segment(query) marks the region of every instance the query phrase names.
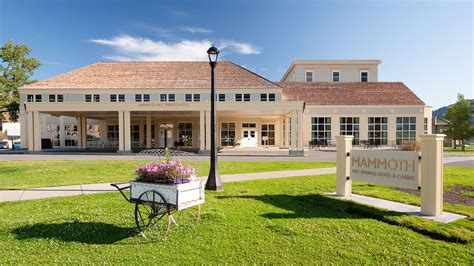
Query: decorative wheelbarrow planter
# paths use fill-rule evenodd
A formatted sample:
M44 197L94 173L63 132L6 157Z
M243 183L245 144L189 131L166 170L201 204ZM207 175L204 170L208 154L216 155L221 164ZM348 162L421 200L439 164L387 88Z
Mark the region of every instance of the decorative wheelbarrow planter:
M193 181L181 184L166 184L139 182L134 181L126 183L116 183L111 185L117 188L124 198L129 202L135 204L134 214L136 226L140 233L145 236L145 230L160 230L159 226L164 228L163 239L167 238L173 224L177 224L173 216L174 212L183 210L194 206L198 206L198 210L196 222L199 221L201 206L204 202L204 198L205 194L203 181ZM122 191L130 188L130 197L127 197ZM168 219L164 219L166 215Z

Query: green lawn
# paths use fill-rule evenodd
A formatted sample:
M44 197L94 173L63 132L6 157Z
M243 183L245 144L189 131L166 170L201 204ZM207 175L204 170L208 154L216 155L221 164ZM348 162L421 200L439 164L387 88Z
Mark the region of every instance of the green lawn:
M127 181L133 178L135 167L146 162L140 161L127 160L109 161L59 161L0 161L0 189L16 189L55 186L83 184L106 182L114 182ZM276 171L306 169L328 167L334 167L336 163L322 162L237 162L223 161L219 163L220 174L231 174ZM191 164L196 168L198 176L208 175L209 163L201 161L195 161L186 163Z
M444 151L445 153L460 154L474 154L474 146L465 146L465 150L463 151L461 147L457 147L455 150L453 147L444 147Z
M474 245L472 241L472 220L459 221L446 225L411 216L376 209L341 200L321 196L317 194L335 191L335 175L322 175L229 183L225 183L225 191L220 193L207 192L201 223L194 227L188 226L189 218L181 217L182 226L174 228L167 242L152 237L147 239L135 234L132 212L134 208L117 193L110 193L8 203L0 203L0 263L5 264L80 263L167 264L242 264L266 263L277 264L397 264L453 264L474 265ZM362 183L354 182L354 191L368 191L368 187ZM454 229L458 233L468 233L463 239L452 237ZM403 192L394 191L390 196L406 199ZM373 186L374 191L385 192L384 187ZM469 231L464 225L471 226Z

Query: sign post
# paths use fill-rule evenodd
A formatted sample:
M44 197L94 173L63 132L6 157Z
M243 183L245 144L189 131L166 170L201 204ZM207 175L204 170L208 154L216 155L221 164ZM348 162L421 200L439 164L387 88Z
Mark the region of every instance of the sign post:
M337 154L336 182L336 192L337 196L344 197L350 197L352 189L352 182L349 177L350 177L350 153L352 148L352 144L353 136L336 136Z
M441 134L435 134L431 135L420 135L421 143L421 150L422 154L421 161L421 213L425 215L434 216L438 216L442 214L443 206L443 142L445 135Z

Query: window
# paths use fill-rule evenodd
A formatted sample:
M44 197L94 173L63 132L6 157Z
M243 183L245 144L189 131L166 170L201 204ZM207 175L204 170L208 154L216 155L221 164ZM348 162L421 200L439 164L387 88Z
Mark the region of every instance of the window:
M340 71L338 70L333 70L332 75L332 82L339 82L340 80Z
M361 71L360 76L360 81L363 82L368 82L368 71Z
M194 94L193 98L195 102L199 102L200 100L200 94Z
M374 145L387 145L387 134L388 128L387 121L387 117L369 117L368 120L368 138L369 144Z
M167 100L167 94L160 94L160 101L162 102L166 102Z
M140 125L136 124L132 124L134 125L131 125L131 139L133 143L132 142L132 146L140 146Z
M235 141L235 123L221 123L221 146L233 146Z
M192 100L192 94L185 94L185 101L187 102L191 102Z
M35 95L35 102L42 102L42 95Z
M192 123L187 122L185 123L178 123L178 136L180 144L180 145L185 146L192 146Z
M415 140L416 138L416 117L397 117L396 120L396 141L397 145L401 145L403 141Z
M270 93L268 97L268 100L271 101L275 101L276 97L277 96L273 93Z
M235 94L235 101L242 101L242 94Z
M308 82L312 82L313 80L313 71L307 70L305 72L305 81Z
M118 102L125 102L125 94L118 94Z
M250 101L250 94L244 94L244 101Z
M168 101L171 102L175 102L175 94L168 94Z
M224 102L226 99L226 98L225 94L219 94L218 98L220 102Z
M360 126L359 121L359 117L340 117L340 135L350 135L354 136L353 141L353 145L359 145L360 140L359 137L359 128Z
M312 117L312 123L311 140L315 143L324 145L329 144L329 143L331 139L331 118L329 117Z
M98 94L90 95L92 94L86 94L85 97L85 102L100 102L100 95Z
M119 126L117 125L108 125L107 128L107 140L110 142L118 142L119 138Z
M282 134L283 146L286 146L286 130L287 126L286 122L286 118L283 118L282 129Z
M262 124L261 127L261 144L264 145L275 145L275 125L273 124Z
M135 101L138 102L142 102L142 94L135 94Z
M117 95L115 94L111 94L110 97L110 102L117 102Z
M150 94L143 94L143 101L146 102L150 102Z
M242 123L242 128L256 128L256 123Z
M261 94L260 95L260 100L263 101L267 101L267 96L269 96L265 93Z
M424 120L424 133L425 135L428 134L428 118L425 117Z
M27 94L27 102L34 102L34 95L29 94L28 96Z
M56 95L52 94L50 94L49 97L49 102L56 102Z
M57 99L56 98L57 102L63 102L64 100L64 96L61 94L56 95Z

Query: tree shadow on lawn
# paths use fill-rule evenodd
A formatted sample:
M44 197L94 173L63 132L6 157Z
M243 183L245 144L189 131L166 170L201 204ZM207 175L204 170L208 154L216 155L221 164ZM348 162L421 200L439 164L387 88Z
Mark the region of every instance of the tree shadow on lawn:
M466 240L459 236L446 234L441 231L430 229L431 225L427 227L422 224L431 222L420 220L421 224L404 219L402 216L412 218L409 214L380 209L361 204L351 201L338 199L330 196L325 196L312 194L306 195L293 195L279 194L271 195L222 196L217 197L222 199L229 198L252 199L256 200L290 211L289 213L265 213L260 216L270 219L318 218L349 219L372 219L392 225L404 227L416 232L435 239L466 244Z
M16 236L16 238L20 240L33 238L56 239L66 242L77 242L87 244L111 244L132 236L136 233L135 228L125 228L116 226L116 225L99 222L87 222L73 221L75 222L55 223L48 224L40 223L22 226L17 228L12 231Z

